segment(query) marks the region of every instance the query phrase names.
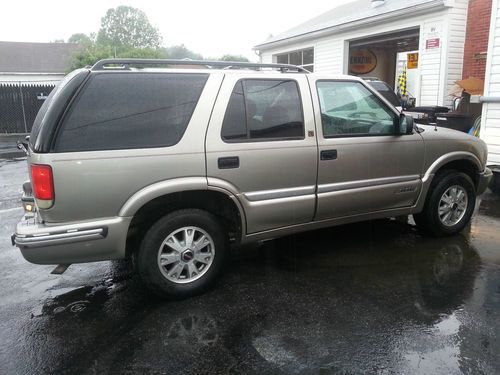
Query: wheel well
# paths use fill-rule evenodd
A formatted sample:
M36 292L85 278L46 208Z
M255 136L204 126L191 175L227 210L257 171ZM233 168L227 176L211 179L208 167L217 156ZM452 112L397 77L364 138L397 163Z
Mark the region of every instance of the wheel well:
M440 174L447 170L454 170L465 173L470 177L474 184L477 189L479 180L478 169L475 163L469 160L465 159L461 159L459 160L455 160L448 163L442 166L436 171L435 175Z
M240 241L242 226L242 220L237 206L227 195L221 192L206 190L195 190L168 194L158 197L145 204L135 213L128 230L126 251L127 255L130 255L139 248L141 240L149 228L162 217L169 213L180 209L195 208L204 210L211 213L218 218L228 233L228 239L232 241Z

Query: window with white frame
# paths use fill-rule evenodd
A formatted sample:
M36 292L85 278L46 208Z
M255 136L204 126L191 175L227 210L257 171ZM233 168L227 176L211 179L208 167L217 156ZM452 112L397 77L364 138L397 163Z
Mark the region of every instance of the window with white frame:
M306 49L298 50L275 55L276 62L280 64L290 64L299 66L304 68L312 72L314 71L314 48L308 48Z

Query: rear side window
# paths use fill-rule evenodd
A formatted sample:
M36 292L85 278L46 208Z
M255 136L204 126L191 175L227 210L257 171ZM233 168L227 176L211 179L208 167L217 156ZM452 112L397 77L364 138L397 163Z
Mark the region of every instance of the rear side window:
M221 137L227 142L239 142L277 140L304 139L304 127L303 112L297 82L293 80L267 80L249 79L238 81L234 88L227 107L222 127Z
M162 147L171 146L179 142L185 131L208 77L208 74L108 73L94 75L72 107L62 126L55 149L60 152Z

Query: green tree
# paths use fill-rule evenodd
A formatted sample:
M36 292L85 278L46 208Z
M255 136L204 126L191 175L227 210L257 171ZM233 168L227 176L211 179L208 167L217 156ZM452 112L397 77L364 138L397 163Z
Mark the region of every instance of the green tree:
M118 51L130 48L148 48L155 49L159 48L162 42L162 38L157 28L151 25L145 13L139 9L127 6L119 6L115 8L108 9L105 16L101 20L101 27L97 35L96 42L98 46L110 46L114 51Z
M101 59L112 58L148 58L152 59L167 58L165 51L161 49L143 48L123 48L115 55L114 49L109 46L100 46L92 44L76 52L69 67L69 71L87 66L91 66Z
M87 66L91 66L98 61L102 59L113 57L113 51L111 47L97 47L94 43L83 47L76 52L73 56L69 68L69 72L75 69L82 68Z
M188 58L194 60L202 60L203 56L190 50L183 44L180 45L172 46L165 49L166 54L169 58L174 59L181 59Z
M226 54L221 57L221 58L215 60L226 61L245 62L249 62L249 59L242 55L236 55Z
M93 43L93 41L90 36L87 35L83 33L75 33L68 38L68 43L73 43L80 44L86 46L92 45Z
M117 57L128 58L166 58L168 55L166 49L160 47L162 39L157 29L150 24L145 13L138 9L126 6L120 6L116 8L108 9L105 16L101 19L101 27L96 36L95 32L88 35L81 33L73 34L68 40L68 42L80 44L82 47L73 56L70 66L68 67L70 71L74 69L91 66L101 59Z

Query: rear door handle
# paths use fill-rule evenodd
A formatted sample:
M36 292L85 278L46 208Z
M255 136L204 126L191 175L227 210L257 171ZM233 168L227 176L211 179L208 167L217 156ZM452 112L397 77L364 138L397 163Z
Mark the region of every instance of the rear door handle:
M333 149L335 150L322 150L320 153L320 159L323 160L332 160L337 159L337 150Z
M224 157L218 158L218 168L221 169L228 169L239 168L239 157L237 156L232 156L230 157Z

